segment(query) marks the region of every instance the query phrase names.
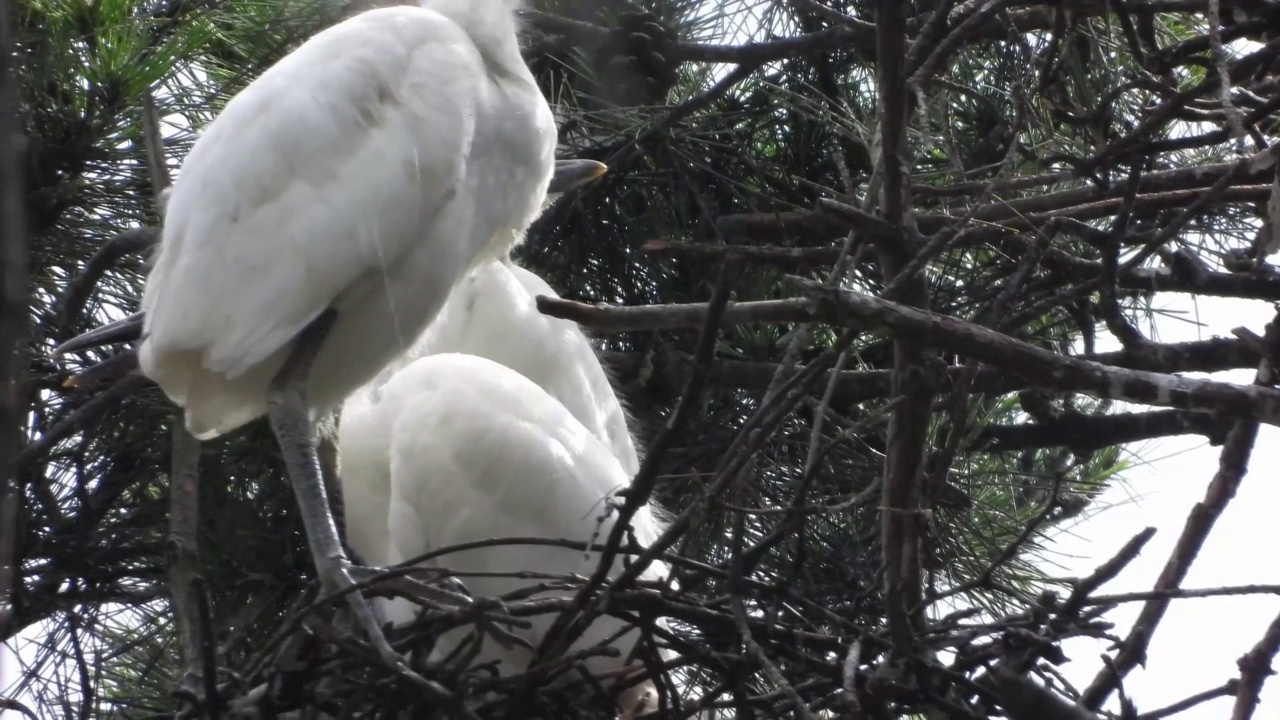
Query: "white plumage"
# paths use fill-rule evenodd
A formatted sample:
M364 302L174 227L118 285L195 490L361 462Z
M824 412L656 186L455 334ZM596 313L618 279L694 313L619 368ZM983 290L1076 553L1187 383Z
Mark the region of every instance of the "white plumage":
M426 327L456 282L482 257L504 257L539 211L552 173L556 134L551 113L518 51L511 0L424 0L422 7L391 7L366 12L316 35L233 98L192 149L169 199L160 251L143 297L144 335L138 349L141 369L186 411L187 427L202 440L230 431L266 412L265 391L299 332L326 309L335 308L338 317L310 372L306 390L312 408L330 408L379 371Z
M509 258L484 260L459 282L438 315L407 353L399 357L352 399L374 392L390 377L417 358L448 352L478 355L504 365L529 378L563 404L578 421L610 448L630 479L639 469L638 453L627 425L627 418L593 346L576 323L541 314L536 307L536 296L560 297L540 276L513 263Z
M380 564L400 563L430 550L482 539L523 536L603 542L612 527L612 516L601 523L606 497L627 487L639 464L622 408L588 339L574 323L538 314L534 297L555 294L541 278L502 259L482 263L458 287L438 317L407 356L353 396L344 405L339 435L348 542L368 560ZM591 575L599 555L541 546L506 546L471 550L441 557L437 564L461 572L536 572ZM477 662L500 661L503 672L523 671L532 657L523 648L506 649L489 640ZM463 577L469 589L478 596L499 596L531 584L525 579ZM661 530L651 508L645 506L631 522L640 543L649 544ZM621 621L600 617L574 648L601 642L625 626ZM412 620L416 607L402 600L383 604L384 620L400 623ZM621 700L623 709L657 702L652 686L645 683ZM555 616L534 617L535 627L523 632L535 647ZM588 665L596 673L624 667L618 659L597 658ZM465 635L460 631L441 637L440 652L448 652ZM633 631L614 643L626 656L638 635ZM665 575L665 566L655 562L642 577L653 580Z
M232 99L191 150L167 203L162 242L142 300L143 332L136 351L141 370L184 410L187 428L200 439L215 438L270 411L325 590L351 589L355 573L336 540L319 478L310 419L355 392L341 422L341 455L350 542L368 561L385 565L466 540L521 534L588 541L597 534L606 496L625 487L639 465L623 412L589 343L574 324L538 315L533 295L552 292L541 280L508 264L506 256L541 209L552 179L556 133L551 113L516 47L513 0L423 0L422 6L370 10L314 36ZM595 564L580 551L540 548L476 550L444 561L456 569L589 573ZM336 314L308 370L277 377L304 329L330 309ZM384 659L399 663L359 594L346 596ZM521 581L473 578L470 590L481 596L502 595ZM389 366L435 318L453 292L451 305L415 354ZM659 527L647 507L633 520L640 542L651 542ZM604 166L586 162L556 189L564 190L599 174ZM488 644L490 655L518 667L530 658ZM602 618L581 643L602 639L620 623ZM410 606L402 602L388 607L389 616ZM548 616L532 634L539 637L551 620Z
M60 351L123 339L142 325L136 356L139 368L184 410L186 427L199 439L213 438L269 413L300 508L319 576L326 591L349 590L372 570L353 566L340 548L319 474L312 418L337 404L389 364L433 319L458 281L484 259L505 258L541 209L553 177L556 132L551 113L518 49L513 0L422 0L422 6L373 9L323 31L280 61L232 99L195 144L167 201L162 239L138 315L65 343ZM360 593L348 592L346 599L384 661L401 665ZM581 161L555 177L561 191L599 175L605 166Z

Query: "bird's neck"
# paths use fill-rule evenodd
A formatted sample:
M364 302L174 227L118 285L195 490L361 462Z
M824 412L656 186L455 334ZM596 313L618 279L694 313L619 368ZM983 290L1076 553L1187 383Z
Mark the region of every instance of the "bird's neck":
M518 20L515 13L525 5L525 0L420 0L423 7L436 11L454 21L468 34L488 65L497 73L533 83L533 78L521 54L517 37Z

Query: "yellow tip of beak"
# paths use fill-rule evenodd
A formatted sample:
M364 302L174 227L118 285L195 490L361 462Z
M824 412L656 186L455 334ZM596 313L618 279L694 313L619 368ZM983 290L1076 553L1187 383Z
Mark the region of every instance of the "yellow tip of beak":
M553 194L563 193L598 179L608 171L608 165L597 161L578 159L556 161L554 172L548 188L548 193Z

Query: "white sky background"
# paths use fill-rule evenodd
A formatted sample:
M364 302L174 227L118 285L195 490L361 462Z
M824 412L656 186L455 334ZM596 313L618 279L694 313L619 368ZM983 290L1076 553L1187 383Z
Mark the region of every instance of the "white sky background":
M1112 505L1091 518L1085 518L1064 530L1049 547L1049 559L1062 564L1062 575L1085 576L1114 555L1121 545L1144 527L1155 526L1158 532L1132 564L1101 593L1151 590L1194 505L1199 502L1216 471L1220 449L1193 435L1156 441L1133 449L1142 465L1126 471L1124 485L1111 488L1096 505ZM1131 672L1123 687L1141 712L1150 712L1239 676L1236 661L1258 641L1280 610L1280 596L1174 599L1150 646L1147 665ZM1280 428L1263 425L1246 476L1237 495L1219 519L1182 587L1199 588L1252 584L1280 584L1280 562L1275 562L1280 541L1280 492L1275 476L1280 466ZM1243 326L1259 334L1276 313L1269 302L1164 295L1158 307L1180 313L1180 318L1160 317L1155 322L1159 342L1181 342L1228 335L1233 328ZM1062 669L1066 678L1079 687L1087 685L1102 666L1100 658L1107 644L1081 638L1063 646L1072 662ZM1269 679L1254 718L1280 718L1280 678ZM1223 698L1176 716L1188 720L1230 717L1234 698ZM1108 615L1120 635L1127 633L1143 604L1131 602ZM1239 370L1226 373L1189 375L1243 383L1253 382L1253 370ZM1100 333L1099 352L1119 348L1105 346Z

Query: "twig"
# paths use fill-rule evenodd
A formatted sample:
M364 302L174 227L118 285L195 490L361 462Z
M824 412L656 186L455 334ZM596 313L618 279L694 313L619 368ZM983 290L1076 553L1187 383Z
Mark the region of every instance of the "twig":
M1024 545L1042 524L1047 521L1051 512L1057 507L1062 480L1061 473L1056 473L1050 491L1045 498L1043 507L1025 524L1018 534L973 580L955 587L938 596L935 600L961 595L985 586L999 569L1020 552Z
M1192 509L1182 532L1155 585L1157 591L1175 590L1185 577L1215 523L1234 496L1248 469L1248 462L1260 427L1256 420L1245 419L1236 421L1228 435L1220 456L1219 469L1206 490L1205 498ZM1082 695L1082 704L1091 709L1099 709L1126 674L1145 658L1146 650L1156 629L1171 601L1169 597L1158 597L1147 601L1129 634L1122 643L1114 659L1114 665L1102 669ZM1265 335L1269 356L1260 363L1255 382L1259 385L1272 385L1276 380L1273 360L1280 349L1280 317L1268 324Z
M1236 586L1194 589L1178 588L1166 590L1152 590L1121 593L1091 597L1084 606L1111 606L1131 602L1141 602L1156 598L1188 599L1256 595L1280 595L1280 585L1242 585Z
M763 669L766 677L787 697L795 714L804 720L817 720L793 686L786 678L755 639L748 622L748 617L744 603L741 580L745 577L744 554L742 545L745 520L744 516L739 515L735 518L732 541L728 589L734 619L740 636L749 653Z
M942 63L960 47L971 40L977 29L988 22L996 13L1001 11L1010 4L1010 0L989 0L982 6L953 28L943 39L933 47L928 56L915 67L906 68L912 75L911 80L913 84L922 84L930 81L937 77ZM919 48L922 55L925 48Z
M607 158L607 164L616 165L624 165L631 156L636 153L644 142L659 135L696 111L715 102L752 74L762 63L743 63L719 80L716 84L700 95L684 102L672 109L631 138Z
M1098 567L1090 575L1075 582L1072 594L1063 604L1061 614L1069 616L1078 614L1088 600L1090 595L1103 585L1112 580L1139 555L1142 549L1156 533L1156 527L1147 527L1128 540L1113 557Z
M1250 720L1259 704L1261 690L1268 677L1274 674L1272 663L1276 655L1280 650L1280 614L1269 625L1264 635L1255 646L1238 660L1237 664L1241 671L1240 679L1231 720Z
M695 364L679 403L668 420L666 426L646 451L642 464L626 493L626 501L619 510L597 567L589 582L575 597L572 606L559 616L545 635L536 652L534 665L538 659L557 656L569 647L585 628L591 618L579 616L586 608L591 596L606 580L623 539L636 512L649 501L656 484L660 463L666 450L687 424L700 400L708 375L707 368L715 352L721 319L727 306L732 287L741 271L742 261L731 254L722 266L695 352ZM540 311L548 298L539 295L537 299Z
M1239 680L1232 679L1221 686L1210 690L1201 692L1162 708L1139 715L1135 720L1161 720L1181 714L1197 706L1221 697L1226 697L1235 695Z
M121 401L135 394L141 389L150 384L150 380L139 374L130 374L116 382L106 390L95 394L86 402L46 431L40 438L24 447L17 455L14 463L20 472L46 456L57 443L86 428L105 414L118 408Z

